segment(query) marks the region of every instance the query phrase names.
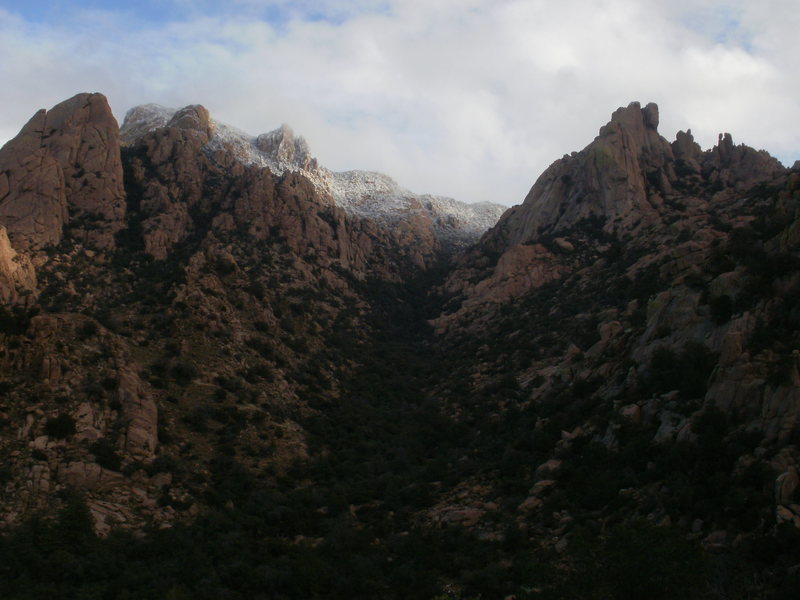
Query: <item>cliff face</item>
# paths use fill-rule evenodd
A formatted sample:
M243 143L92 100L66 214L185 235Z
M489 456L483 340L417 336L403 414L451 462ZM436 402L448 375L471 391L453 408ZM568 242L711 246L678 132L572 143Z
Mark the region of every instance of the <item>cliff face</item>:
M551 165L538 179L520 207L506 214L494 233L511 246L536 240L541 234L565 230L590 217L600 217L609 231L645 226L658 221L662 195L670 190L669 181L675 179L671 145L657 133L659 117L657 105L650 103L643 110L637 102L626 107L618 109L594 141L581 152L565 157Z
M114 234L122 228L125 206L117 124L104 97L99 94L80 94L47 110L39 110L23 128L19 135L0 149L0 223L6 227L13 244L19 250L40 249L48 245L57 245L62 239L64 227L69 226L77 237L101 248L112 248Z

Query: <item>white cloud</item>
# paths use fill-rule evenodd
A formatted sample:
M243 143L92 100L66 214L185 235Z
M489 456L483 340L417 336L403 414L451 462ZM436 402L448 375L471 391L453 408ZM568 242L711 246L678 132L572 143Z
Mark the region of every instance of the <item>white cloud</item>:
M49 106L80 91L104 91L120 119L132 105L149 101L174 106L204 103L216 118L257 134L286 121L307 138L322 163L335 169L364 168L384 171L415 191L445 194L469 201L491 200L507 204L519 203L539 173L560 155L588 144L616 107L634 100L659 102L664 136L672 138L678 129L691 128L701 145L712 146L719 131L731 131L735 140L769 150L788 162L800 157L800 137L793 125L800 120L800 88L793 63L800 54L796 33L800 26L791 1L742 2L599 0L595 2L527 0L363 0L357 3L340 1L236 0L223 12L203 12L203 3L186 4L181 20L159 24L103 12L82 12L64 25L32 25L0 9L0 140L13 136L36 109Z

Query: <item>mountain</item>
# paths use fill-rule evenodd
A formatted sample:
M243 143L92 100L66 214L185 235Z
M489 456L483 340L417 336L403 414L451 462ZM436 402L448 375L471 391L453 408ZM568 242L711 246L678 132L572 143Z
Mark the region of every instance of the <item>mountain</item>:
M618 109L587 148L556 161L541 175L522 204L499 214L497 208L411 194L380 173L327 171L286 125L255 138L216 121L199 104L173 110L149 104L131 109L120 129L101 94L81 94L35 116L0 152L0 513L0 593L5 597L455 598L796 597L800 559L799 413L800 171L721 135L716 147L703 152L687 130L670 143L658 133L658 107L634 103Z
M146 133L160 127L180 122L188 111L197 110L203 113L203 127L209 137L207 152L219 151L233 156L242 164L266 167L276 174L292 171L301 173L312 182L319 195L329 198L349 215L360 218L368 218L389 226L404 226L408 221L429 229L438 241L446 247L461 247L471 244L500 217L505 207L487 202L468 205L446 197L415 194L398 186L390 177L379 173L362 171L334 172L319 165L304 138L296 136L291 128L285 124L275 130L254 137L228 125L214 121L202 107L187 107L179 111L151 104L134 107L127 113L119 134L125 144L133 144Z

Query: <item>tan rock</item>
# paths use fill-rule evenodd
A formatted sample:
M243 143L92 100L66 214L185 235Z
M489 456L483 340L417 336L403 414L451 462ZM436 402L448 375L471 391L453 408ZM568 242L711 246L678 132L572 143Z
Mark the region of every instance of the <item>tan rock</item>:
M775 485L775 497L777 505L790 505L794 497L795 492L800 484L800 479L796 466L789 466L786 472L782 473L776 480Z
M274 131L257 136L256 147L280 163L286 163L295 168L309 170L316 168L316 161L311 157L308 145L304 138L295 136L291 128L284 123L280 128Z
M554 240L556 244L559 248L565 252L569 253L574 252L575 248L574 245L565 238L559 237Z
M148 459L153 457L158 444L158 411L155 402L145 393L143 385L137 375L131 369L123 367L118 372L118 378L117 397L122 407L122 412L127 424L124 437L121 442L123 449L133 455Z
M35 295L37 283L34 267L26 255L18 254L12 247L5 227L0 226L0 304L15 304L24 302Z
M114 234L124 226L125 201L117 124L105 98L100 94L80 94L55 106L49 111L39 110L15 138L0 149L0 171L3 175L0 185L0 225L5 225L12 243L17 250L37 249L60 242L64 225L70 222L74 234L87 242L106 248L114 247Z
M779 523L785 521L793 521L795 516L793 512L788 508L784 506L778 506L776 509L776 516Z
M100 537L104 537L108 535L114 527L124 526L127 524L135 521L135 516L129 509L118 503L92 498L87 501L87 506L93 521L93 526L96 534Z
M624 406L620 409L620 413L622 417L628 420L632 423L637 424L641 423L642 417L642 411L640 406L636 404L632 404Z
M0 224L6 227L11 242L17 250L22 251L57 244L61 238L63 225L68 218L65 181L63 171L55 158L41 143L45 122L45 110L35 114L17 136L0 149L0 173L2 177L4 194L0 199Z
M38 450L44 450L48 447L49 437L45 435L41 436L38 436L28 445L32 448Z
M170 485L172 482L172 473L161 472L163 473L158 473L151 477L150 481L153 486L157 488L161 488L166 485Z
M74 414L76 425L75 441L80 441L85 440L91 442L96 440L102 437L102 422L101 417L94 409L91 403L85 402L80 404Z
M562 554L567 551L568 545L568 537L561 537L556 543L554 547L557 553Z
M58 479L64 483L82 490L86 490L99 491L111 489L123 483L123 477L121 474L105 469L94 463L75 461L59 465L58 472Z
M46 465L38 464L32 466L29 473L26 486L30 492L32 497L40 497L49 493L51 486L51 475L50 468Z
M209 112L206 108L200 105L190 105L179 110L175 113L167 124L167 127L173 127L197 132L202 134L205 138L204 144L211 138L214 132L214 126L211 120Z
M483 515L483 511L476 508L466 508L448 512L445 516L445 521L457 523L465 527L473 527L477 525Z
M530 496L525 500L518 506L518 510L525 512L531 512L541 507L544 502L539 498L535 496Z
M543 480L534 484L529 491L529 496L538 496L542 494L547 490L556 485L557 482L554 480Z
M581 152L555 162L539 177L522 205L505 213L498 224L487 236L504 236L507 246L534 241L544 232L564 230L594 215L606 218L609 228L630 225L637 219L642 224L658 221L658 212L648 192L648 181L645 174L654 171L659 173L665 187L675 174L669 166L673 158L671 145L656 132L658 108L652 104L642 109L638 103L631 103L628 107L618 109L596 139Z
M551 476L560 470L563 463L562 459L550 459L536 468L535 475L538 477L546 477Z
M721 548L726 545L728 536L727 531L723 530L718 530L713 532L712 532L703 540L704 544L708 547L717 548Z
M710 176L711 180L742 190L752 186L757 182L772 178L782 173L785 169L777 160L764 151L758 151L743 145L734 145L731 134L727 133L720 133L717 146L703 156L702 166L704 170L711 171Z

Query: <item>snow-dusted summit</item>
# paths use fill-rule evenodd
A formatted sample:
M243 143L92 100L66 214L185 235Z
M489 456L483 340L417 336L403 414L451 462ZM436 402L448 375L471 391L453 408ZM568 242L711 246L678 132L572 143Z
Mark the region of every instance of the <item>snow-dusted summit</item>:
M296 135L286 123L274 130L255 137L234 127L211 119L211 137L206 147L209 152L224 150L230 152L245 164L266 167L279 175L287 171L299 171L314 183L320 193L328 196L348 213L360 218L368 218L385 225L389 225L423 215L430 219L436 235L445 246L464 246L474 243L482 234L496 223L506 207L488 202L468 204L447 197L416 194L399 186L394 180L384 174L359 170L340 172L334 172L318 164L304 138ZM131 144L150 131L166 126L181 111L154 104L146 104L132 108L126 115L120 131L122 144Z

